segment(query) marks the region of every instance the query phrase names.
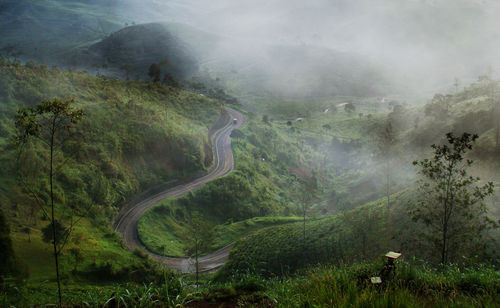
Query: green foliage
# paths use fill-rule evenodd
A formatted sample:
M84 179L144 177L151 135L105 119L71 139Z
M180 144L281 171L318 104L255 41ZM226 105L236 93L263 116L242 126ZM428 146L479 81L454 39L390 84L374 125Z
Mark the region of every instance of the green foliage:
M157 263L146 258L138 262L133 262L126 266L118 267L111 261L101 261L97 263L92 263L81 272L76 272L76 275L84 278L89 281L100 282L134 282L138 283L153 282L160 282L163 278L161 269Z
M36 219L43 216L32 193L28 195L22 190L28 188L40 196L40 201L48 201L48 181L41 178L48 160L47 153L38 142L31 142L24 155L26 163L22 166L29 178L23 186L16 182L15 162L17 157L11 142L16 133L14 122L14 114L21 107L28 121L31 110L35 113L37 103L51 97L67 97L70 93L74 99L75 109L85 109L85 119L71 133L78 139L67 141L60 149L55 157L57 163L65 162L56 171L54 193L56 210L66 219L71 212L78 213L74 220L79 222L67 244L69 249L76 246L81 248L84 260L78 266L78 271L86 271L93 260L113 259L117 270L128 267L136 257L120 246L120 239L110 232L111 220L116 214L120 206L141 190L179 178L187 178L203 172L213 161L204 155L210 150L207 132L219 116L221 103L162 85L143 82L125 82L113 79L93 77L85 73L48 68L44 65L23 65L2 60L0 67L0 186L3 207L9 222L13 226L11 235L15 251L26 264L34 281L54 279L50 273L51 263L43 261L48 257L41 231L47 224ZM71 255L61 254L64 279L75 265ZM26 243L25 219L32 216L35 222L29 224L31 229L31 243ZM36 132L38 126L33 126L31 131ZM68 204L66 209L60 204Z
M78 247L73 247L69 249L68 248L69 253L74 260L73 259L74 265L74 271L77 271L78 265L78 264L84 260L82 252Z
M186 249L186 255L193 256L197 259L201 251L207 251L211 246L214 239L214 233L212 228L209 223L206 222L198 212L190 213L191 217L189 219L187 228L186 233L187 244Z
M139 234L142 243L150 250L160 255L179 256L185 255L187 240L186 236L189 232L187 223L184 216L189 214L182 211L178 208L171 211L166 205L161 205L146 213L140 221L138 226ZM214 229L215 235L211 246L201 250L202 254L209 253L224 247L235 242L240 238L252 232L266 227L299 221L302 218L294 217L257 217L237 222L232 222L231 218L224 223L217 225L209 219L211 217L205 217L206 221L211 223Z
M211 245L214 238L213 230L211 226L198 212L193 212L195 213L190 213L190 215L186 232L186 242L185 251L187 256L195 257L195 262L196 284L198 284L199 280L199 257L202 251L206 251Z
M498 81L485 80L478 83L474 83L453 95L445 95L437 94L430 103L421 108L409 110L402 116L402 120L407 123L415 122L413 127L407 125L404 130L406 131L406 139L409 147L423 149L434 143L441 142L444 135L450 131L459 136L464 132L473 132L479 135L478 144L470 154L488 164L490 169L499 168L494 159L498 154L498 148L496 141L497 118L494 114L498 114L498 99Z
M493 267L481 266L465 268L450 266L437 270L427 265L413 262L397 261L394 276L380 286L373 286L370 282L370 278L382 269L382 262L366 263L359 263L348 266L343 265L321 267L305 271L295 276L266 279L250 274L240 275L222 283L208 282L203 283L196 291L188 277L182 277L170 271L160 272L164 278L154 283L137 284L132 282L123 285L111 284L68 286L68 291L64 298L64 303L69 306L101 307L106 305L147 307L201 306L207 304L219 306L223 305L296 307L312 306L323 307L414 307L495 307L499 306L500 275ZM29 306L54 303L54 284L44 283L43 286L30 284L14 287L8 284L0 293L0 304L7 306L14 304L18 306Z
M387 206L390 207L391 174L391 162L393 157L397 154L393 153L395 144L397 143L397 133L393 127L392 122L389 120L378 134L378 149L377 153L380 157L380 158L384 163L384 170L386 181L386 190Z
M254 220L250 218L267 216L299 214L298 201L293 198L291 192L294 188L291 184L295 177L291 172L292 167L298 164L307 166L312 158L303 156L310 154L305 147L302 152L298 146L276 129L249 115L244 126L235 132L240 138L232 138L232 145L235 158L235 169L231 174L208 183L198 190L176 199L170 200L151 210L140 220L138 228L141 241L150 249L158 253L178 256L183 254L185 240L186 218L194 211L200 212L203 216L217 231L217 237L211 249L220 248L229 244L247 232L276 223L286 222L287 218ZM227 230L228 235L223 235L223 230Z
M171 271L160 271L161 279L154 283L150 282L140 284L132 281L125 284L101 284L73 285L67 286L67 291L64 297L64 306L105 307L113 306L126 307L174 307L177 305L184 305L190 301L191 294L187 294L187 287L186 283L180 275ZM55 300L54 293L54 284L46 283L42 285L31 284L16 286L9 285L0 292L0 305L5 306L15 305L21 307L28 307L43 304L53 304Z
M26 142L29 136L43 138L47 143L51 133L59 133L59 130L63 130L70 131L74 125L82 121L84 114L84 110L72 108L70 105L75 103L73 99L66 99L66 100L55 98L55 99L43 101L35 106L26 107L19 110L16 115L16 126L19 131L18 141L22 142Z
M303 244L303 224L298 222L265 228L253 233L238 241L232 251L228 262L220 272L220 277L227 277L240 273L250 272L266 276L285 275L318 263L352 263L357 261L373 259L381 253L381 248L388 243L384 218L387 213L383 207L366 206L356 210L315 220L310 220L305 223L307 238L305 248Z
M467 169L472 165L473 161L465 158L465 154L472 149L473 144L479 136L465 133L456 138L451 132L446 135L448 144L440 145L433 144L434 158L413 162L420 167L420 172L425 178L422 182L420 187L423 197L415 207L411 209L413 220L423 222L425 229L418 234L419 241L433 250L435 255L440 255L440 262L444 264L451 262L457 262L461 256L477 255L482 252L485 244L483 239L484 231L496 226L487 216L487 209L483 202L485 198L493 193L493 183L490 182L482 186L476 186L480 178L467 175Z
M62 299L61 294L60 271L58 258L72 230L72 224L70 228L64 228L58 220L62 215L55 215L55 201L54 188L56 171L63 164L56 164L54 159L66 141L74 141L75 138L71 135L74 126L83 120L83 109L76 109L70 106L74 101L70 99L64 100L56 99L41 102L34 107L26 107L18 110L15 117L16 128L18 129L18 133L16 137L16 145L20 153L19 157L21 157L24 147L30 139L37 138L43 145L40 147L49 153L48 166L46 165L47 172L45 174L49 179L48 193L50 197L49 201L45 204L40 201L40 195L33 191L32 188L25 188L26 194L30 194L35 197L46 218L50 219L50 225L42 230L43 234L43 239L52 243L54 250L54 256L56 268L56 277L58 285L59 301L60 308ZM19 172L20 182L25 185L26 172ZM50 229L52 229L52 236L50 236Z
M303 306L366 307L420 307L424 306L435 307L474 307L480 305L486 307L494 307L500 304L497 294L500 286L498 273L489 267L470 268L463 271L453 266L447 268L441 272L426 266L417 266L410 263L398 263L394 277L382 286L372 286L369 279L380 270L381 265L373 264L359 264L349 267L342 266L322 268L308 271L305 275L291 279L273 280L269 282L267 294L282 307Z

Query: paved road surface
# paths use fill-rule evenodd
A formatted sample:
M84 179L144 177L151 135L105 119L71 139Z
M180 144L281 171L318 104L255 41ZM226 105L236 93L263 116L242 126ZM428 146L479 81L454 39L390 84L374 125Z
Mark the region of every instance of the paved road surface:
M229 122L221 129L216 134L214 139L215 147L214 167L207 174L188 183L180 185L164 190L136 203L128 205L121 210L115 221L115 231L120 232L123 236L128 249L133 250L136 248L144 248L152 258L170 267L178 270L184 273L190 273L194 272L194 262L188 258L178 258L161 256L149 251L143 246L138 237L137 226L138 222L145 212L158 203L167 198L180 196L192 190L198 189L207 183L231 172L234 167L234 160L231 145L230 135L232 130L241 127L245 120L244 116L240 113L227 107L226 109L230 116ZM226 262L230 251L233 245L229 245L209 255L199 258L199 264L200 272L212 272L216 270ZM233 124L233 118L238 120Z

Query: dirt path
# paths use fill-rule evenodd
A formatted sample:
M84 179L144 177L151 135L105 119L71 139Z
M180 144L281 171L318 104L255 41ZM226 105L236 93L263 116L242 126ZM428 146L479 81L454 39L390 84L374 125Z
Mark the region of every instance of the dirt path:
M136 248L144 248L152 258L170 267L178 270L184 273L192 273L195 267L189 258L177 258L161 256L147 250L140 241L138 235L137 226L138 222L145 212L158 203L167 198L176 197L180 196L192 190L198 189L208 182L223 176L231 172L234 167L234 160L231 145L230 135L232 130L241 127L245 120L244 116L240 113L227 107L226 109L230 116L227 124L215 134L214 142L215 148L215 167L210 170L207 174L188 183L179 185L159 192L140 201L128 205L122 209L115 220L115 231L122 234L126 245L129 250L133 250ZM220 267L227 261L232 245L229 245L209 255L199 258L199 264L201 272L210 272L214 271ZM237 123L233 123L233 119L237 119Z

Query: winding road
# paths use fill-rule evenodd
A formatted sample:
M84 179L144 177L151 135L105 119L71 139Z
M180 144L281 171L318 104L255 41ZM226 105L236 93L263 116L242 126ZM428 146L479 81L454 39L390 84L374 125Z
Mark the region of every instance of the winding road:
M215 133L212 141L215 149L214 154L214 165L207 174L188 183L169 188L159 192L139 201L130 203L122 209L115 219L115 231L122 234L126 245L129 250L133 250L136 248L143 248L155 260L169 267L180 271L184 273L190 273L194 272L194 264L190 258L182 257L170 257L158 255L148 250L140 241L138 235L137 225L141 217L152 207L167 198L178 197L192 190L198 189L208 182L223 176L231 172L234 167L234 160L231 145L230 135L233 129L241 127L245 120L244 116L240 113L227 107L226 110L229 114L229 118L225 125ZM199 258L199 268L200 272L212 272L216 270L220 267L227 261L232 245L229 245L211 254ZM232 119L237 119L235 124Z

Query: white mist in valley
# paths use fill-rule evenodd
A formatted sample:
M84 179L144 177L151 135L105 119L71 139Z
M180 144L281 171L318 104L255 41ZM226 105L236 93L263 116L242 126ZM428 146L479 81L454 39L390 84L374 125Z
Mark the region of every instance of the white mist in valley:
M500 62L496 56L500 51L500 22L498 18L500 11L500 3L496 1L476 0L409 0L401 1L379 0L318 0L312 1L284 0L264 1L260 0L218 1L196 0L133 1L129 0L115 5L116 14L125 14L138 22L166 21L183 23L239 42L231 48L227 44L214 51L219 55L237 56L244 62L250 58L263 60L271 71L275 69L272 64L274 59L263 59L262 55L252 54L263 45L298 46L313 48L324 48L347 54L354 54L360 58L374 64L396 87L397 91L407 93L420 93L421 97L429 97L432 93L452 91L455 78L459 79L463 87L489 70L496 71L500 68ZM322 59L320 52L317 60L320 67ZM294 62L290 66L300 66L300 63Z

